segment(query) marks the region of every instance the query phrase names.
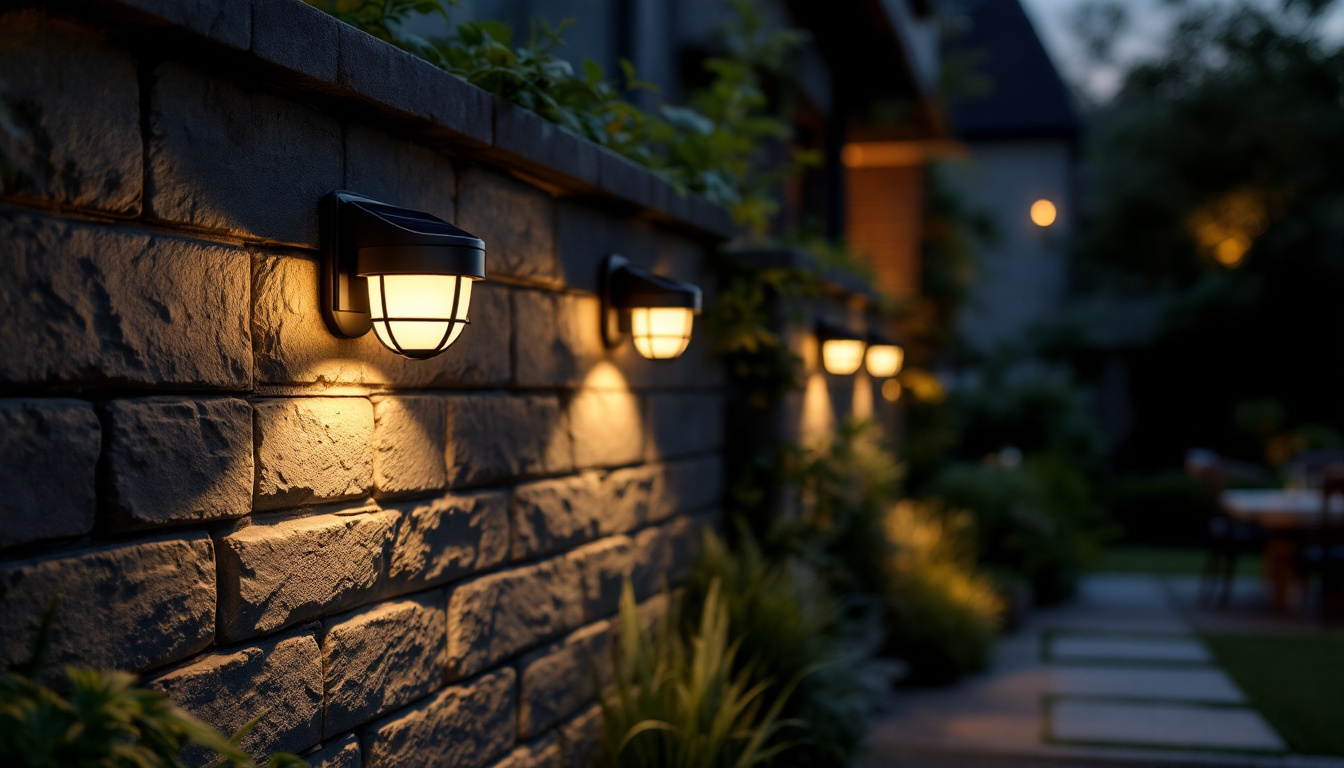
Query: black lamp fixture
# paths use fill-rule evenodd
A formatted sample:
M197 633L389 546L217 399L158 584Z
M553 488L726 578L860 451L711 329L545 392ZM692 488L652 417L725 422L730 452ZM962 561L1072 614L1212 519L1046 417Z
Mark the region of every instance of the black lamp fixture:
M856 373L863 364L866 345L864 336L845 327L819 321L816 327L816 333L820 346L823 366L826 371L834 375L848 376Z
M604 260L600 277L603 342L609 347L617 346L627 333L631 336L637 351L647 359L672 359L680 356L688 346L692 334L693 316L701 312L702 294L699 287L635 267L624 257L613 254Z
M878 333L870 333L867 340L867 350L865 356L866 368L869 375L875 378L889 378L894 376L901 370L904 359L904 350L900 344L893 339Z
M321 246L322 254L321 301L324 318L333 335L344 338L357 338L373 330L380 341L391 351L410 359L425 359L441 353L457 339L467 325L472 283L485 278L485 245L481 239L427 213L388 205L351 192L337 191L324 196L321 206Z

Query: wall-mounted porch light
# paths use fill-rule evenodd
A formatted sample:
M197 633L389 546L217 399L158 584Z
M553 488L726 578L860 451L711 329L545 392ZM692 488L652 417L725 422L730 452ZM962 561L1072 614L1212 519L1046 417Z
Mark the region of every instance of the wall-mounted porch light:
M866 368L870 376L877 378L889 378L895 376L900 371L903 364L904 354L903 348L893 340L878 334L869 334L866 356Z
M350 192L338 191L324 197L321 209L322 284L321 295L323 316L333 334L345 338L361 337L372 329L386 348L409 359L425 359L439 354L458 339L468 322L472 283L485 278L485 247L482 240L429 214L384 204Z
M817 326L816 333L820 344L823 366L829 374L845 376L855 374L863 364L866 344L862 335L843 327L821 322Z
M680 356L689 344L692 332L693 316L701 312L702 296L700 287L648 272L633 266L623 256L611 255L604 261L601 275L602 319L603 338L608 347L617 346L628 332L639 354L648 359L671 359Z

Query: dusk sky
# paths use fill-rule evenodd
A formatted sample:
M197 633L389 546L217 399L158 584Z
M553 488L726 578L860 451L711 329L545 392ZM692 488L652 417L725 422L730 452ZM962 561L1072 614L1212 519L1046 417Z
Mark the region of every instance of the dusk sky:
M1095 98L1104 99L1112 94L1119 85L1120 68L1115 66L1097 66L1088 61L1071 28L1073 11L1088 0L1021 0L1056 64L1065 78L1080 86ZM1131 61L1154 53L1161 40L1168 17L1163 11L1161 0L1130 0L1130 22L1125 33L1117 45L1116 52L1120 61ZM1344 38L1344 3L1337 3L1322 22L1328 35L1336 39ZM1278 0L1262 0L1267 5L1278 6Z

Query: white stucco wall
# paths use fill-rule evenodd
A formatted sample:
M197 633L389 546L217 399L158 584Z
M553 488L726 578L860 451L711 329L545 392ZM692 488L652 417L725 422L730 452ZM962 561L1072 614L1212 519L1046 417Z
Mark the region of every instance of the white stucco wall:
M1067 265L1065 248L1075 222L1071 189L1072 162L1069 144L1064 140L1025 139L970 142L970 158L954 165L948 180L962 193L970 206L991 216L996 223L997 239L981 248L981 277L960 317L959 327L966 341L975 350L988 351L999 344L1017 337L1029 326L1048 317L1061 306L1067 286ZM1029 213L1033 201L1044 198L1055 204L1058 214L1054 224L1043 229L1032 222Z

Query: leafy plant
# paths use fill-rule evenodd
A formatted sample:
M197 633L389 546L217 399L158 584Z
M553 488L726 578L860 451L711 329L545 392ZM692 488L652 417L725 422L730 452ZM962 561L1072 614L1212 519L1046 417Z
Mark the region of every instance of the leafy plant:
M745 532L732 550L715 534L706 534L700 557L692 567L685 585L685 606L692 615L705 603L712 586L718 584L738 648L738 666L769 685L767 696L778 695L786 689L785 681L797 681L780 715L799 723L803 730L798 740L775 756L774 765L846 766L852 764L865 735L869 717L895 675L891 664L874 658L881 641L880 615L869 602L852 599L845 603L835 598L815 570L792 558L770 559Z
M17 768L181 768L186 765L179 754L185 745L196 745L217 756L211 765L223 768L257 768L257 762L238 745L256 724L255 719L229 738L177 707L163 693L136 687L137 677L127 672L84 669L66 665L56 689L34 678L45 657L46 640L56 609L54 602L42 625L31 661L20 671L0 674L0 763ZM305 766L305 762L290 754L278 753L265 763L266 768Z
M764 763L789 746L778 737L791 724L779 717L793 686L786 685L771 697L772 680L755 681L752 670L738 667L738 644L730 639L730 618L717 581L708 586L698 624L683 636L675 617L668 615L651 634L641 622L631 585L627 580L623 588L619 616L619 638L612 651L614 685L601 702L608 764L621 768L750 768Z
M893 615L889 624L888 647L911 664L907 680L925 683L946 683L987 667L1002 606L993 582L977 570L970 516L914 500L903 500L888 511L885 521L886 533L897 549L890 562Z

